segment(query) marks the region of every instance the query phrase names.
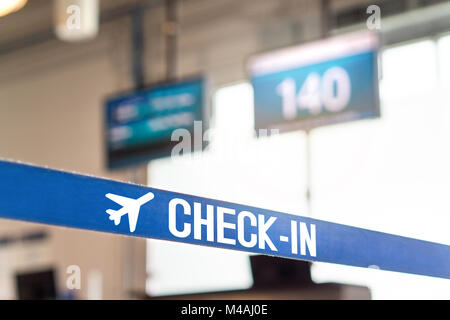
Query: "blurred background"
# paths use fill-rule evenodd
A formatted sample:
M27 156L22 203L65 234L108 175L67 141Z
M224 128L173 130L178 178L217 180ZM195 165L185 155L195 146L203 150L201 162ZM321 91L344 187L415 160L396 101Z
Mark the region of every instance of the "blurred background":
M27 0L0 1L0 157L49 167L142 184L158 188L234 202L446 244L450 245L450 147L450 1L428 0L245 0ZM450 299L450 280L322 263L308 263L250 255L233 251L135 238L0 219L0 299L54 298L65 299L243 298L290 299ZM377 62L380 117L323 126L310 131L295 130L257 139L255 135L254 88L248 68L249 59L258 54L369 28L367 8L373 4L380 9L381 24L375 28L380 37ZM203 78L201 117L214 132L205 150L177 157L157 156L153 148L116 151L125 145L111 145L108 113L116 101L160 84L178 83L193 77ZM74 270L81 275L79 288L70 287ZM129 155L135 158L116 166L111 161ZM116 130L114 138L127 136L128 132Z

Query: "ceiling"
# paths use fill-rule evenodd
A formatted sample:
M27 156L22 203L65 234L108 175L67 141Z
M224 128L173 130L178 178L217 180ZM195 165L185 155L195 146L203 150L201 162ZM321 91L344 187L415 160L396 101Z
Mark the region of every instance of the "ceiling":
M27 45L26 43L44 41L54 37L53 32L53 0L28 0L28 3L20 10L4 17L0 17L0 54L6 53ZM128 10L134 7L138 4L146 4L156 1L148 0L100 0L100 8L102 20L103 18L114 15L119 15Z

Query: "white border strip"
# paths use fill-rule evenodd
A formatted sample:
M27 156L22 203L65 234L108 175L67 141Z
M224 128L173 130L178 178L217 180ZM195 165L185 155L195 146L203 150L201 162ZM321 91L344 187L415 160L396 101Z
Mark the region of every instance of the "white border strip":
M315 63L334 59L346 56L360 53L376 49L379 44L379 38L376 32L370 31L360 31L322 40L315 41L307 44L299 45L253 56L249 60L248 69L251 76L260 76L272 73L299 67Z

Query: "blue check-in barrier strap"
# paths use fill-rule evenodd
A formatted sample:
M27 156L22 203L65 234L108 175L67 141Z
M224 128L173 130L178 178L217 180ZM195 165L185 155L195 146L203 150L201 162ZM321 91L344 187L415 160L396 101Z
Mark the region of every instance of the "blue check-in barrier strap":
M236 250L281 257L364 267L445 278L450 279L450 246L446 245L353 227L265 209L136 185L6 161L0 161L0 217L26 221L148 238L159 239Z

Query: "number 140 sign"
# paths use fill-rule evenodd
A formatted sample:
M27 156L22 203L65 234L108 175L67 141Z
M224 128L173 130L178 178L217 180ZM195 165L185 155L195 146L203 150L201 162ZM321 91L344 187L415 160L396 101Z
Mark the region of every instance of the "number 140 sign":
M252 57L249 62L249 71L254 90L255 116L255 129L277 128L283 131L299 129L308 130L319 126L365 118L379 117L377 54L379 43L378 34L370 32L359 32L266 53Z

